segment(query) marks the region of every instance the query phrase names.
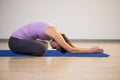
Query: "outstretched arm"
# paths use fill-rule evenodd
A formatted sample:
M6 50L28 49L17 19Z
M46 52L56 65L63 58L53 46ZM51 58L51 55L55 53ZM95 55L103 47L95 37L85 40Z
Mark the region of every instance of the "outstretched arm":
M68 44L67 44L63 38L58 30L54 27L50 27L46 30L45 34L50 37L54 39L60 46L66 50L71 53L86 53L99 52L103 52L103 49L99 48L99 47L85 48L80 48L73 46L75 47L72 47Z

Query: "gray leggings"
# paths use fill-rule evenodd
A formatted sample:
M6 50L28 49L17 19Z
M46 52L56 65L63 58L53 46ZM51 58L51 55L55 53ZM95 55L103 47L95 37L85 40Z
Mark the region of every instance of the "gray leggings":
M41 41L38 41L34 40L36 41L32 40L20 39L12 37L10 37L8 44L8 45L10 49L11 50L16 53L23 54L27 54L37 56L41 56L46 53L47 49L48 49L48 45L46 41L46 43Z

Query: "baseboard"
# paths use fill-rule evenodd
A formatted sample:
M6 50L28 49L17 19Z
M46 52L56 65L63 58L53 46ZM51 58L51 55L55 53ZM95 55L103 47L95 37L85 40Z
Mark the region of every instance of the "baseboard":
M70 39L70 41L75 42L120 42L120 40L118 39Z
M8 39L0 39L0 42L8 42Z
M70 39L70 41L75 42L120 42L120 40L118 39ZM0 39L0 42L8 42L8 39Z

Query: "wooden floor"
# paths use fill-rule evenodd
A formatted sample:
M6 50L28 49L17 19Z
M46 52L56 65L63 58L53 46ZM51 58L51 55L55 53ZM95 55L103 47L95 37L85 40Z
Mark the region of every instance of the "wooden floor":
M112 41L108 42L79 42L75 43L76 46L83 47L89 47L94 45L98 45L105 49L105 52L110 54L110 57L103 57L105 58L95 57L0 57L0 80L120 80L120 41L116 42ZM0 42L0 49L9 49L6 42Z

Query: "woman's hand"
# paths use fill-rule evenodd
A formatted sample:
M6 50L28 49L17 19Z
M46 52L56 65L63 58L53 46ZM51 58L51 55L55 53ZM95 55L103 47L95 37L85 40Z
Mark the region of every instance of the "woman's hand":
M90 53L101 53L105 51L101 48L97 46L90 48Z

